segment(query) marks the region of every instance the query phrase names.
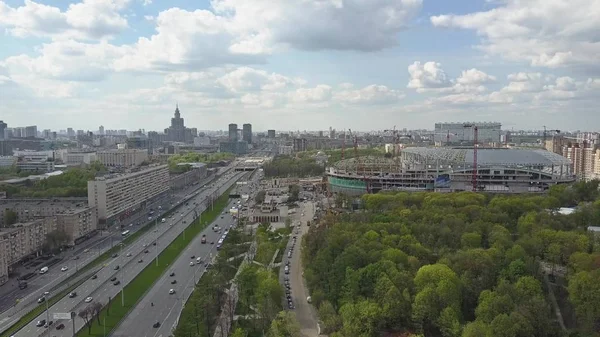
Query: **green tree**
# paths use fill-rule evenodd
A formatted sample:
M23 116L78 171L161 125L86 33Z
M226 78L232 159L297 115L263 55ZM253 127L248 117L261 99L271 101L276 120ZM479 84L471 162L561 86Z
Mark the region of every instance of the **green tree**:
M299 200L300 186L298 185L292 184L294 185L290 185L288 189L289 197L288 201L297 201Z
M8 227L18 222L18 215L16 212L11 209L6 209L4 215L4 219L5 227Z
M264 203L266 195L266 193L263 189L256 194L254 199L257 204L261 204Z
M574 305L578 320L583 330L587 332L591 332L595 330L600 322L600 281L600 269L591 272L585 271L579 272L571 277L568 284L569 296L570 301Z
M293 313L288 311L280 311L277 315L271 324L268 335L270 337L302 337L300 326Z

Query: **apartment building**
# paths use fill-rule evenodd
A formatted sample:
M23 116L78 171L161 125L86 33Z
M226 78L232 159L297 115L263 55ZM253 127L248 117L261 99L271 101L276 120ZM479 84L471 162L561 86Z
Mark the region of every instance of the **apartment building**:
M111 175L100 177L88 182L88 206L97 208L99 221L108 221L117 216L127 211L135 209L141 205L146 201L170 190L169 183L169 173L167 165L156 165L132 173Z
M15 156L0 156L0 167L10 167L14 165L16 161L17 158L13 157Z
M9 209L16 213L19 222L26 222L45 217L53 217L57 214L62 213L75 208L87 208L87 198L62 198L60 199L0 199L0 227L8 227L5 223L5 212Z
M79 208L69 209L57 214L56 215L56 228L65 232L69 238L68 246L74 246L83 241L96 232L98 221L98 216L96 207L86 207L84 208Z
M140 166L144 162L149 160L148 151L144 149L119 149L115 150L109 150L99 151L96 153L96 157L101 163L107 167L113 167L128 168Z
M8 250L8 240L0 240L0 285L1 285L7 282L9 278L9 274L8 272L9 268L8 261L8 256L5 252L9 251Z

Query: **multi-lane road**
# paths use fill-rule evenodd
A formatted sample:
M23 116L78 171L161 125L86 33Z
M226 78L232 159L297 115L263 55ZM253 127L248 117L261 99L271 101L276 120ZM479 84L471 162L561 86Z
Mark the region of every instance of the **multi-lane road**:
M201 243L202 235L198 235L178 258L168 272L163 275L147 294L144 298L120 325L111 336L116 337L123 337L138 336L151 337L170 336L180 314L195 285L206 270L206 263L217 255L216 245L219 238L224 233L216 233L211 228L216 225L225 230L237 222L229 212L225 212L201 233L206 235L206 244ZM247 194L252 197L252 189L253 183L245 185L237 185L237 191L241 194ZM226 208L239 207L238 201L231 201ZM252 179L255 183L261 176L257 173ZM199 258L204 262L200 265L195 262ZM158 328L153 327L156 322L161 323ZM174 295L169 293L171 289L175 291ZM194 262L194 266L190 266L190 262ZM173 279L178 283L172 284ZM175 272L175 276L169 275Z
M0 330L10 325L19 315L27 312L37 305L37 299L44 291L51 291L63 282L70 278L81 268L91 262L101 254L122 240L119 228L111 231L103 231L89 243L84 243L75 250L63 252L62 261L51 267L46 274L38 274L39 268L30 271L36 272L36 276L28 280L28 288L20 289L15 285L12 290L0 295L0 311L5 310L0 316ZM181 201L186 195L196 191L199 186L193 186L153 201L152 204L147 205L146 209L157 208L162 205L163 210L170 208L169 204L175 204ZM147 212L145 211L126 220L130 224L139 224L127 228L132 234L141 228L147 223ZM65 272L61 271L62 266L69 269ZM15 304L18 298L19 303Z
M205 189L200 192L187 202L189 206L182 205L176 213L164 223L157 221L156 228L145 233L133 243L123 249L120 254L106 262L103 268L95 274L95 279L90 278L76 289L77 297L73 298L65 297L52 306L49 311L50 321L54 313L67 313L72 311L77 312L89 304L83 301L88 297L92 297L96 301L106 304L110 296L115 301L121 301L121 290L150 263L154 263L154 258L184 230L194 218L196 212L199 213L205 209L205 199L211 195L219 195L225 191L238 179L246 173L231 173L225 175ZM14 335L21 337L39 336L50 329L51 336L72 336L72 323L68 321L55 321L53 325L48 328L36 326L37 321L47 319L46 313L43 313ZM75 321L75 329L78 330L84 327L84 321L77 317ZM60 330L54 329L59 323L64 323L66 329ZM120 285L113 285L112 277L120 281ZM157 241L157 245L152 245L153 241ZM119 270L114 269L119 265Z

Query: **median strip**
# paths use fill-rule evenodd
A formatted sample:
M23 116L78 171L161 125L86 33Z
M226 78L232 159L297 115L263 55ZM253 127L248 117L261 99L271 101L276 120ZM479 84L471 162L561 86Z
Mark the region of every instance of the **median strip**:
M120 298L113 299L110 303L101 303L105 306L100 313L102 324L98 324L98 320L94 320L90 328L85 327L76 334L80 337L96 336L104 336L105 331L109 332L118 327L123 318L133 309L138 302L179 256L184 250L206 226L214 221L228 204L230 188L215 201L213 210L207 210L203 212L201 217L202 221L197 220L192 222L185 230L186 236L182 233L159 254L159 265L157 266L153 263L150 264L129 283L125 288L125 305L122 307Z

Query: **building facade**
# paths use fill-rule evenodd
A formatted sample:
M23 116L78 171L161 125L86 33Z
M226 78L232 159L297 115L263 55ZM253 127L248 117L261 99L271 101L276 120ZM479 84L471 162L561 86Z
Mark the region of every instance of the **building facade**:
M99 177L92 181L88 181L88 203L89 207L96 207L98 211L98 217L100 222L109 222L119 215L123 213L139 207L147 201L163 193L169 191L169 173L167 165L159 165L149 167L133 173L109 175L110 176Z
M228 138L229 142L237 142L238 140L238 128L237 124L233 123L230 123L228 127Z
M178 142L184 142L191 143L196 135L198 130L194 129L190 129L185 127L184 118L181 117L180 111L177 104L175 111L174 116L171 120L171 126L164 130L167 141Z
M6 132L5 132L8 126L4 121L0 120L0 140L2 140L7 139Z
M242 133L242 140L249 144L252 144L252 125L248 123L247 124L243 124Z
M435 123L435 129L434 140L437 145L473 144L474 138L474 129L469 125L477 126L478 130L478 144L489 144L501 142L501 123L494 122L484 123L477 122L473 123L468 123Z
M57 230L61 230L65 232L69 238L68 246L74 246L79 243L84 241L96 232L98 223L98 218L97 209L94 207L86 207L84 208L79 208L66 210L60 213L56 214L56 224Z
M74 166L89 165L97 160L96 152L69 152L63 155L63 159L64 163L68 166Z
M101 162L104 166L109 167L113 167L130 168L140 166L143 162L148 161L149 157L148 155L148 151L139 149L122 149L120 150L113 150L97 151L96 156L97 160Z
M276 136L276 131L274 130L268 130L267 133L267 137L270 138L275 138Z

